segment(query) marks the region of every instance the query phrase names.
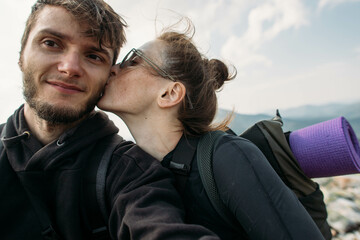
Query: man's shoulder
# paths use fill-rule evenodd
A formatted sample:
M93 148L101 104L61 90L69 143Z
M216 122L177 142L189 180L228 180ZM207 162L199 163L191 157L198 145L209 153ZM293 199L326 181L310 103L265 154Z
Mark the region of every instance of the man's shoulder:
M133 142L131 141L124 141L119 144L117 148L114 152L112 161L122 161L128 163L136 164L142 171L145 171L152 167L153 167L157 165L161 166L160 162L153 157Z

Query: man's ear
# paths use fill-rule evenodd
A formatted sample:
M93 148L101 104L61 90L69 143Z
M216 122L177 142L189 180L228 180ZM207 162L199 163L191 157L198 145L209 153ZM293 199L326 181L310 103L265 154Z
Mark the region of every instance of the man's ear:
M159 107L163 108L167 108L172 107L178 104L182 101L185 96L186 90L185 86L182 83L178 82L174 82L170 84L165 88L163 90L158 98L158 103Z

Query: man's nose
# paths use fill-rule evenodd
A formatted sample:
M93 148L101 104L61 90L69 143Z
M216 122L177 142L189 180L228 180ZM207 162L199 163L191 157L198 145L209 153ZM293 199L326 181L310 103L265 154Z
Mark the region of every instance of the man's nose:
M110 76L116 76L119 72L120 68L120 64L119 63L117 64L112 66L111 69Z
M60 72L65 74L69 76L70 77L78 77L82 76L83 72L83 70L81 62L81 57L79 53L75 51L73 52L69 52L64 55L58 65L58 69Z

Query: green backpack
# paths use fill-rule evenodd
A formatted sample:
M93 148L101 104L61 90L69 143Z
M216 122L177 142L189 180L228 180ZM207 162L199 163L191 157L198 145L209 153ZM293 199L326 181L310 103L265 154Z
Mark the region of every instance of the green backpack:
M327 222L327 212L322 193L318 184L313 181L304 174L291 151L287 138L290 132L284 133L282 129L282 119L277 111L277 116L270 120L263 120L253 125L239 136L249 140L253 143L260 149L276 172L285 184L293 191L319 228L325 239L332 239L330 228ZM236 134L230 130L227 133L220 131L209 132L201 137L197 144L197 148L191 149L187 146L183 145L179 145L174 153L173 161L170 164L170 168L175 174L177 182L177 187L180 192L184 191L186 181L189 173L194 152L196 151L197 157L197 162L201 179L207 194L213 206L220 216L229 224L233 225L235 220L233 215L220 198L215 182L212 167L212 159L213 151L221 138L226 134ZM196 147L196 142L191 144Z

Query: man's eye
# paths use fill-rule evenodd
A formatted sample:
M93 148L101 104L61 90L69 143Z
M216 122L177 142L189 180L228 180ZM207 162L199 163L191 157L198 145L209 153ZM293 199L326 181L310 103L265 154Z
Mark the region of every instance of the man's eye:
M47 40L43 42L45 43L44 44L50 47L56 47L56 48L60 46L53 41L51 40Z
M88 57L94 60L98 61L102 61L103 59L99 56L95 54L89 54Z

